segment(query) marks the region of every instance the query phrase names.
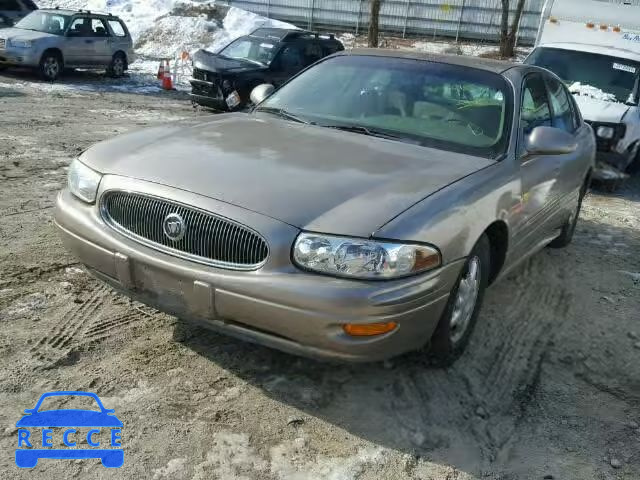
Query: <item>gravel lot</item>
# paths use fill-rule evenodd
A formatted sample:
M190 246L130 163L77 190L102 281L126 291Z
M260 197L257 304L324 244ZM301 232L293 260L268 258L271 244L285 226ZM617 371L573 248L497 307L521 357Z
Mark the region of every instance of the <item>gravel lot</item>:
M0 478L303 479L640 479L640 181L637 177L615 195L589 194L573 245L565 250L545 250L490 290L468 353L452 368L442 371L426 366L418 354L385 363L360 366L329 365L290 356L185 325L175 319L123 298L86 274L62 246L52 224L52 205L71 158L93 143L136 128L182 118L196 120L200 115L181 94L144 95L101 91L101 79L78 74L69 80L73 88L51 90L48 85L10 75L0 76L0 414ZM16 422L44 391L83 390L95 391L123 422L124 468L107 470L97 461L41 461L33 471L17 470L13 458L17 437Z

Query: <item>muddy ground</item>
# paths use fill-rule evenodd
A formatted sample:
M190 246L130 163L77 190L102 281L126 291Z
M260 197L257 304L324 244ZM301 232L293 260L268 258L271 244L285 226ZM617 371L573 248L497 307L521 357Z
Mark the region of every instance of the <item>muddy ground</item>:
M2 74L0 84L0 478L245 479L577 479L640 479L640 180L636 179L614 195L592 192L586 200L574 244L564 250L545 250L490 290L468 353L450 370L430 369L417 354L387 363L358 366L328 365L287 355L188 326L120 296L87 274L62 247L52 224L52 207L56 193L63 185L69 160L93 143L145 125L199 116L182 95L143 95L100 91L99 79L69 79L72 88L50 92L45 85ZM13 462L17 438L16 421L45 391L84 390L96 392L123 422L124 468L108 471L97 460L69 461L42 460L34 470L18 470Z

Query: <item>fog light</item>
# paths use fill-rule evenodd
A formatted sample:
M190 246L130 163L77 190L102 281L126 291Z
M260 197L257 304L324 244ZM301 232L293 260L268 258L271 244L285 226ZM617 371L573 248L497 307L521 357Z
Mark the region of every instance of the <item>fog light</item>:
M349 336L375 336L384 334L392 331L397 328L397 322L387 322L385 323L357 324L344 324L343 329Z

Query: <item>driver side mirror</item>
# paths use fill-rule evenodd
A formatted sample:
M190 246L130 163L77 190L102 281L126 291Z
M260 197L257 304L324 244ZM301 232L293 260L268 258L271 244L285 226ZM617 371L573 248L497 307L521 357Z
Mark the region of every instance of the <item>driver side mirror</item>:
M560 155L573 153L577 150L578 146L574 137L567 132L558 128L544 126L540 126L534 128L529 135L525 137L525 156L552 155Z
M275 90L274 86L270 84L262 84L255 87L252 91L250 95L250 99L253 104L256 105L260 103L270 96Z

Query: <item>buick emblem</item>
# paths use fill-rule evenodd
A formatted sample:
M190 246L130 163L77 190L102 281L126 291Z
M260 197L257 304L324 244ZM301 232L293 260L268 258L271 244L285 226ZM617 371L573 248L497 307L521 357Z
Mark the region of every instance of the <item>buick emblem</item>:
M172 241L177 241L181 240L184 236L186 232L186 227L183 218L177 213L171 213L164 218L163 225L163 231L166 237Z

